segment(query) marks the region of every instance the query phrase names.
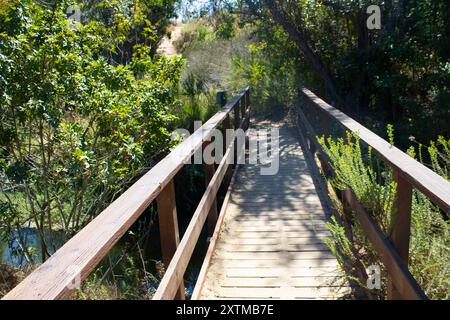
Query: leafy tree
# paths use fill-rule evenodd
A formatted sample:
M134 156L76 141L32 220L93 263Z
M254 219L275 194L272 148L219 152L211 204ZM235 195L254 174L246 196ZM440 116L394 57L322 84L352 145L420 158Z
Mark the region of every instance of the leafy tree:
M349 114L381 133L385 123L393 123L404 138L398 142L404 147L408 146L407 136L414 134L419 141L435 140L439 134L449 136L448 113L450 73L448 72L449 50L448 46L450 34L447 20L450 10L450 3L444 0L378 1L299 0L293 1L265 0L242 0L239 8L246 20L265 32L267 39L269 32L279 44L269 48L279 52L287 60L296 61L298 76L302 83L312 87L328 100ZM368 30L366 23L368 18L367 7L374 4L381 7L381 30ZM296 50L288 50L293 44ZM287 35L290 45L284 40Z

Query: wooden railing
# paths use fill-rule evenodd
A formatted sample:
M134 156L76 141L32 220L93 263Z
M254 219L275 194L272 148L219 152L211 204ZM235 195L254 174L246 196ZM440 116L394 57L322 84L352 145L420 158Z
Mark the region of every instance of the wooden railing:
M226 151L216 171L214 164L205 165L206 190L181 241L179 236L173 179L176 174L197 150L211 143L213 132L221 126L221 130L241 128L247 129L249 125L250 92L247 86L217 113L135 183L91 222L72 238L45 262L2 299L59 299L67 297L75 290L77 282L83 281L150 204L156 199L157 203L163 261L167 269L164 277L155 295L155 299L184 299L184 289L183 276L206 219L212 232L217 216L216 193L231 163L236 163L237 152L236 139L225 145ZM233 113L234 127L231 126L231 113ZM234 161L229 161L234 157Z
M388 272L388 299L427 299L425 294L408 270L409 245L411 224L412 189L416 188L446 213L450 214L450 183L440 176L343 113L326 103L306 88L302 88L301 93L303 100L302 108L298 110L298 118L302 131L306 133L307 145L312 155L317 154L324 172L329 174L333 171L327 155L322 149L317 140L318 133L310 123L319 124L319 133L326 135L331 131L330 120L334 120L341 127L352 132L356 132L362 141L371 147L383 161L393 169L393 175L397 184L395 205L396 211L396 220L390 237L385 234L373 218L358 201L353 191L349 189L344 192L344 205L354 211L366 235L379 255ZM314 118L312 123L308 118Z

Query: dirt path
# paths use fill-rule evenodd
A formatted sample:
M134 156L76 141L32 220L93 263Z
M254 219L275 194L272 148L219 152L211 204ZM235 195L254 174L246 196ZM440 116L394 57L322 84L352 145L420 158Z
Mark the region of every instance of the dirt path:
M161 42L157 50L157 53L168 57L172 57L178 54L178 53L174 45L174 42L178 40L181 36L182 30L184 26L183 24L177 24L179 25L175 25L171 26L170 31L171 35L170 38L167 36L164 37Z

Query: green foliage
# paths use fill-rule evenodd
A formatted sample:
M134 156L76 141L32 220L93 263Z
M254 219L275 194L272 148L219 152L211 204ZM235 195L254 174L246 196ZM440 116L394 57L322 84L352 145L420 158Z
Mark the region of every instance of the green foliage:
M204 79L203 79L191 72L183 79L182 83L181 83L184 94L188 96L189 97L194 97L197 95L204 93L206 89L206 85Z
M177 49L178 52L181 52L188 56L189 55L189 51L197 49L197 47L203 43L208 43L215 40L216 36L214 32L212 27L205 21L201 20L196 20L183 25L180 38L175 41L174 45Z
M330 158L332 166L336 175L331 180L332 185L339 190L351 188L359 201L372 215L385 233L389 236L394 221L396 212L393 206L395 199L396 185L393 179L391 170L383 165L373 156L370 148L364 156L357 135L348 133L345 141L341 138L319 138L319 142ZM448 293L450 289L450 271L448 267L448 263L450 256L450 235L448 223L443 217L440 211L422 194L414 189L412 205L412 220L409 269L429 297L435 299L449 299ZM382 265L356 220L352 220L351 225L353 235L350 239L343 226L336 225L336 221L329 226L333 238L328 243L344 269L348 269L348 263L355 265L358 260L365 266L373 264ZM440 173L444 172L442 163L448 164L448 155L438 152L442 157L442 161L432 160L433 166ZM436 144L432 143L429 149L430 158L437 159ZM448 151L448 142L441 136L439 143L443 149ZM376 292L381 298L385 297L386 284L384 279L382 292ZM391 142L393 145L393 127L389 126L388 133ZM414 148L410 148L409 155L415 156ZM342 208L337 207L338 211L342 213ZM350 272L350 277L355 277ZM447 175L443 176L448 179Z
M436 173L450 181L450 140L446 140L443 136L439 136L437 141L430 141L430 145L426 148L428 161L427 163ZM418 147L418 154L416 157L416 150L414 146L411 146L407 151L410 156L414 158L418 157L419 162L424 162L422 151L424 147L421 143L417 143ZM416 142L413 136L412 140Z
M268 27L265 21L255 27L248 25L243 25L242 29L247 31L249 39L245 49L236 53L232 60L233 73L231 77L231 82L234 88L242 87L245 85L250 85L252 89L252 100L258 111L264 113L269 113L285 106L292 105L297 90L298 84L297 72L295 68L296 59L287 59L287 54L292 50L292 44L286 36L279 28L274 30ZM280 46L283 46L283 51L278 50Z
M450 2L445 0L377 1L372 0L352 1L303 1L267 1L244 0L240 9L249 14L244 19L254 25L261 40L276 39L267 49L266 63L276 65L279 56L296 66L284 75L289 78L292 71L298 75L297 86L303 85L312 89L327 101L334 101L348 113L376 131L381 132L387 123L394 124L399 135L396 143L405 148L410 144L406 138L413 134L420 141L436 140L439 135L449 136L448 116L450 74L449 69L449 55L450 31L448 21L450 14ZM369 5L379 5L381 9L381 30L369 30L366 25L367 17L366 10ZM284 84L289 85L290 81L285 79Z
M219 106L216 100L216 91L212 89L207 89L203 81L192 75L183 80L182 84L183 90L183 94L180 98L182 105L182 111L178 116L180 126L189 129L192 133L194 121L200 121L204 123L219 110Z
M233 38L235 34L234 27L235 19L233 15L229 14L223 14L217 26L216 31L216 35L220 38L225 39L229 39Z
M395 196L395 183L392 178L392 170L388 167L382 171L381 165L377 159L372 159L372 153L370 148L366 159L361 150L359 137L355 134L347 133L346 140L339 138L336 140L330 137L326 140L322 137L318 139L324 150L329 156L336 174L335 178L333 178L332 183L338 190L345 190L348 186L352 189L358 199L365 208L370 208L372 213L377 219L384 231L390 230L391 222L391 218L394 214L393 209L393 203ZM378 172L373 168L378 168Z
M334 215L328 223L327 221L327 227L330 231L332 237L325 239L325 242L335 256L341 268L342 276L347 279L350 283L356 283L365 291L368 296L373 297L382 294L379 289L369 289L364 281L367 277L366 270L370 265L379 264L379 260L377 255L365 237L360 234L359 235L360 227L357 220L351 221L358 228L353 228L352 231L357 233L351 240L348 235L349 234L348 227L339 224ZM341 204L338 199L333 199L336 206L340 208L338 210L342 215L342 209ZM381 283L382 287L385 287L386 283Z
M65 16L66 2L60 2L56 7L48 8L31 1L19 0L0 16L0 132L1 150L0 155L1 213L6 225L16 228L31 220L44 239L45 230L61 229L68 235L75 233L95 216L143 171L153 157L166 149L170 130L176 119L175 112L179 105L175 97L178 89L179 73L183 63L182 59L152 58L151 52L144 42L135 46L128 64L120 64L112 60L109 53L120 51L128 36L121 36L116 24L108 25L101 20L92 20L74 26ZM44 259L50 254L45 240L41 252ZM106 2L97 3L107 6Z
M352 244L346 235L346 231L344 227L339 224L333 215L331 222L327 222L327 226L331 233L331 238L324 239L326 243L336 257L340 265L344 266L348 265L348 259L350 259L352 263L356 263L357 256L355 258L352 248Z
M74 298L84 300L117 300L121 299L134 300L147 300L151 299L159 282L163 275L164 269L163 262L146 259L139 244L143 241L135 239L135 245L129 246L130 240L121 250L119 255L116 249L111 251L103 260L93 273L83 282L81 288L76 291Z
M232 56L243 50L244 43L246 43L246 34L240 34L232 39L225 39L218 36L217 31L208 21L202 20L196 20L184 25L181 32L181 36L177 44L186 60L186 68L182 71L181 80L180 100L182 101L182 110L178 116L180 119L180 126L193 130L193 121L198 120L204 122L211 116L218 111L219 106L216 100L216 95L217 91L228 91L230 96L234 90L240 89L230 83L231 73L231 64Z

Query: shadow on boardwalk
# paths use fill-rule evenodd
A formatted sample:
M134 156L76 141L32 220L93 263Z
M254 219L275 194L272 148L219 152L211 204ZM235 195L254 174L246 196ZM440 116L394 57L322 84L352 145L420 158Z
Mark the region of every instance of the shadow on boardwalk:
M337 269L337 261L323 241L330 235L325 224L328 218L328 212L320 190L315 184L298 141L295 130L284 118L277 121L257 120L253 122L248 133L251 139L256 137L257 130L268 130L272 127L279 127L279 171L274 175L260 175L261 164L248 164L240 166L232 191L214 253L199 298L208 299L333 299L341 297L349 291Z

